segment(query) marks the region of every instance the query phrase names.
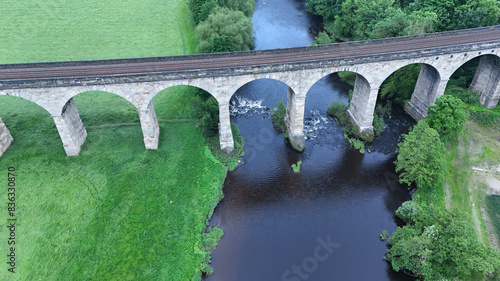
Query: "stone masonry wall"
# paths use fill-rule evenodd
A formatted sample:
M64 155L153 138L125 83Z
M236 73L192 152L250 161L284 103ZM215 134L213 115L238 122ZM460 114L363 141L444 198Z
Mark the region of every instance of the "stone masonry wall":
M1 118L0 119L0 155L1 157L6 150L7 150L11 143L13 139L9 131L3 122Z

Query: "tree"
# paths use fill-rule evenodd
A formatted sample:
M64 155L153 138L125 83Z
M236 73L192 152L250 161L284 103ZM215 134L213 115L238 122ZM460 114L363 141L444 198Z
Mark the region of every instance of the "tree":
M351 37L356 40L364 39L368 38L375 24L382 19L384 19L395 13L393 5L395 0L381 0L377 1L365 0L347 0L342 3L342 13L340 16L336 16L334 25L336 30L342 35L347 37Z
M342 0L306 0L307 6L308 11L314 14L322 16L324 20L334 20L335 16L339 16L341 14L342 6Z
M403 270L413 276L422 277L426 280L471 280L470 277L479 273L491 278L497 273L500 267L500 254L492 249L483 245L478 241L475 231L467 217L459 215L451 215L446 212L438 212L433 214L434 220L424 222L418 218L416 224L397 228L388 241L391 246L386 256L395 271ZM426 210L427 214L435 210Z
M246 15L244 16L250 17L252 16L255 9L255 1L253 0L218 0L218 2L220 6L229 8L233 10L237 10L242 12Z
M465 4L460 6L456 8L454 16L454 21L452 24L452 29L463 29L494 25L499 21L500 15L500 3L496 0L468 0Z
M239 51L250 50L253 45L252 30L252 22L243 12L221 7L216 7L204 22L202 22L196 27L195 32L199 43L197 52L204 53L214 51L225 51L229 50L234 51Z
M440 140L439 136L435 130L429 127L427 123L422 121L417 123L407 135L403 135L404 141L399 144L399 153L395 162L396 166L396 172L400 172L400 182L410 185L414 182L420 187L427 187L432 188L441 183L444 171L445 146Z
M428 108L428 117L425 119L429 126L434 129L439 133L441 140L446 141L458 137L458 134L462 131L464 122L468 119L468 115L465 104L461 100L450 95L443 95L436 100L435 105Z

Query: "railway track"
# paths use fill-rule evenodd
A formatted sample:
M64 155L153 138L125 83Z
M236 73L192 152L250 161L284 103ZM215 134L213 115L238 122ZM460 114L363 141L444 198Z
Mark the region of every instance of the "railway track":
M153 60L128 59L100 61L48 63L40 63L13 65L0 65L0 81L36 79L75 78L160 73L199 70L205 70L280 64L348 58L353 57L388 54L479 43L500 41L500 26L474 29L453 32L436 33L426 35L353 42L316 46L261 51L218 54L193 55L157 58Z

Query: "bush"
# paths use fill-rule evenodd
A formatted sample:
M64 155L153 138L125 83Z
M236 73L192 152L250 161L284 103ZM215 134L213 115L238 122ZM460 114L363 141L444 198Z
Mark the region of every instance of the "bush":
M475 122L484 126L491 127L500 123L500 114L489 111L481 111L473 114L472 117Z
M397 216L407 223L411 223L415 221L419 214L420 208L414 201L405 201L396 211L396 216Z
M384 118L379 116L375 115L372 123L375 136L379 136L384 130L385 122L384 123Z
M194 110L195 114L199 116L200 120L200 125L202 132L205 137L212 137L216 135L218 131L219 113L219 106L217 100L204 90L198 89L193 93L197 96L196 101L193 105Z
M291 166L295 174L296 173L300 173L300 169L302 162L303 161L299 161L295 164L292 164Z
M328 115L335 119L340 126L342 126L347 135L357 137L355 138L359 138L361 137L359 132L357 128L351 123L346 111L347 107L346 106L343 102L339 101L333 101L331 105L328 107L327 111ZM347 136L346 139L350 139Z
M390 119L391 117L392 101L391 102L390 100L386 102L385 105L379 104L378 103L375 109L375 112L378 116L383 117L388 116Z
M356 77L356 73L355 72L345 71L342 71L338 72L338 75L341 80L342 81L349 84L349 85L354 86Z
M452 96L461 100L465 103L472 105L476 104L480 104L480 94L476 92L470 91L469 90L457 87L452 87L446 90L446 94L452 95Z
M222 7L215 7L210 15L196 27L195 32L197 39L199 43L197 49L198 53L205 53L213 51L224 51L228 50L235 51L241 51L250 50L254 43L252 35L253 30L252 26L252 22L242 11L237 11Z
M449 95L443 95L436 100L435 105L429 107L428 111L428 115L424 120L430 125L428 126L434 129L439 133L441 140L446 141L457 138L459 133L463 130L463 124L469 117L465 104L461 100Z
M365 153L365 146L364 142L358 139L354 138L348 138L350 137L346 134L344 134L344 138L348 140L352 147L353 147L358 150L359 150L360 153Z
M331 105L328 107L327 111L328 115L335 118L339 118L343 115L344 115L346 110L346 106L343 102L339 101L333 101Z
M272 112L272 121L274 126L279 132L284 133L286 132L285 116L286 114L286 106L282 98L276 103L276 105Z

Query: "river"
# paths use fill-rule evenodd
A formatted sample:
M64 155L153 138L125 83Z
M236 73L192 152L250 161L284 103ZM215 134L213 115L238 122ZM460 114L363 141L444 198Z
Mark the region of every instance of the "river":
M303 153L294 151L282 136L274 130L271 120L271 109L280 98L286 102L287 86L279 81L263 79L246 84L234 94L231 109L232 122L237 124L244 139L245 155L242 159L244 163L228 174L224 186L225 197L218 205L209 226L221 227L225 234L212 254L213 275L204 279L208 281L350 280L414 280L403 274L394 272L384 257L388 245L378 237L383 230L394 231L398 222L394 215L395 210L410 197L409 190L395 181L394 166L396 144L401 133L406 132L411 120L401 113L388 120L382 137L368 147L369 153L362 154L350 147L343 136L342 129L326 113L327 106L335 99L348 103L347 91L352 87L338 79L337 75L330 75L317 82L308 93L306 101L305 118L306 147ZM255 33L255 49L264 49L310 45L313 39L309 28L315 24L315 19L306 12L304 1L284 0L257 0L253 21ZM300 173L294 173L290 165L303 161Z

